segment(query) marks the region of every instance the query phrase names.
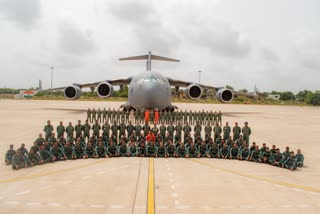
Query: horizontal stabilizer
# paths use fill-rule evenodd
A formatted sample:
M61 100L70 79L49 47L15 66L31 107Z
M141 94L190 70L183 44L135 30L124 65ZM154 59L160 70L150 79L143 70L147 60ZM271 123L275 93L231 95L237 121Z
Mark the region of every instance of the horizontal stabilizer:
M143 55L139 56L136 56L123 58L119 58L120 61L131 60L148 60L149 55ZM151 55L151 60L156 60L167 61L176 62L180 62L180 60L178 60L170 58L154 55Z

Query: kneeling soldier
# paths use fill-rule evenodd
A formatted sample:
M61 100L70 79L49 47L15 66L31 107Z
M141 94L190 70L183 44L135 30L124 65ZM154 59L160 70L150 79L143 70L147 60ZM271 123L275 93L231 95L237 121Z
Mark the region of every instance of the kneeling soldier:
M140 143L139 150L139 156L142 157L146 157L146 147L145 142L143 139Z
M247 144L244 144L244 148L240 150L238 157L239 160L249 160L250 156L250 150L248 148Z
M238 147L236 143L234 143L232 148L230 150L230 159L237 159L239 151Z
M97 145L96 150L97 158L104 158L108 157L106 153L106 149L105 146L104 146L102 141L99 141L98 143L98 147Z
M156 157L156 148L154 144L154 142L150 141L147 146L146 151L146 156L149 157Z
M23 156L19 150L17 150L16 154L13 156L12 161L12 168L16 170L18 169L27 167L27 161L25 157Z
M181 157L180 158L182 157L185 158L186 156L186 149L183 142L182 141L178 147L177 147L175 156L177 157Z
M293 171L294 170L296 169L296 162L294 154L293 150L292 152L291 150L290 155L283 163L283 167L284 167Z
M126 157L128 153L127 149L127 145L126 145L125 141L122 140L120 145L118 149L118 153L120 157Z
M160 141L159 146L157 148L156 157L166 157L166 148L163 143L163 141Z
M302 155L300 148L299 150L298 148L297 153L295 156L296 162L297 167L303 167L304 157L303 153Z
M204 141L203 140L198 148L198 158L203 157L211 158L210 157L210 155L208 154L206 146Z
M198 151L196 147L195 146L194 142L191 142L190 146L187 148L187 152L186 157L189 158L197 158L198 156Z
M85 153L84 146L83 148L80 142L77 142L74 148L73 160L74 159L80 159L85 158Z
M226 159L230 158L229 157L229 150L226 144L224 143L221 149L220 150L220 154L221 158Z
M138 148L133 140L132 142L131 140L130 145L128 151L128 156L137 157L139 154Z
M107 148L107 153L108 157L117 157L118 155L117 151L117 147L115 146L113 141L112 140Z
M213 142L215 143L209 144L208 145L208 149L207 147L210 157L215 158L220 158L220 154L218 145L216 144L218 143Z
M85 149L85 153L84 158L97 158L97 155L95 149L92 144L92 142L88 142L87 147Z
M9 165L12 163L12 159L13 157L16 153L17 152L13 149L13 145L11 143L10 148L7 152L5 156L5 162L8 166Z
M175 157L175 148L172 141L170 139L169 141L169 145L167 146L166 153L166 157Z

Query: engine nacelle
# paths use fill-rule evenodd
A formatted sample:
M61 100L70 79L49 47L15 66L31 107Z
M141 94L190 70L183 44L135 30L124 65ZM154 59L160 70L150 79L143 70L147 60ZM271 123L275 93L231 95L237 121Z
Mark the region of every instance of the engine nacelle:
M72 86L67 86L64 90L64 96L66 99L73 100L80 98L82 94L82 92L80 88L81 87L79 87L75 85L70 85Z
M112 85L110 83L106 82L101 82L97 87L97 95L102 98L106 98L110 97L113 93L114 90Z
M221 102L225 103L230 102L232 101L234 96L232 91L228 89L223 89L225 88L218 90L216 93L216 98Z
M188 98L195 100L200 99L202 94L202 89L199 85L195 84L193 84L189 85L186 89L185 92Z

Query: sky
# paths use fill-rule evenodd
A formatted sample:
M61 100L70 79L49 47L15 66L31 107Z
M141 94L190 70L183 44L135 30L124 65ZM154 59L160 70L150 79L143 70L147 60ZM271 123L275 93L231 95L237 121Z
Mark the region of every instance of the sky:
M26 88L38 86L38 81L42 80L44 88L50 88L50 67L54 67L53 87L67 86L76 83L86 83L132 76L146 70L145 61L119 61L118 58L145 54L150 50L153 54L182 60L178 63L157 61L152 61L152 69L172 78L199 83L198 71L202 70L200 83L218 87L230 85L239 90L245 88L252 92L255 83L260 92L275 90L279 91L320 90L320 1L314 0L201 0L197 1L191 0L88 0L84 1L74 0L0 0L0 87Z

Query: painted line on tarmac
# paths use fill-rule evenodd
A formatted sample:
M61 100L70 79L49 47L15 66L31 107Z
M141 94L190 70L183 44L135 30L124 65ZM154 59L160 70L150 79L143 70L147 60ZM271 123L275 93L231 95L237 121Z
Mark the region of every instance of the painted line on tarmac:
M42 177L52 175L58 174L79 169L90 166L100 163L106 160L99 160L94 162L80 165L72 167L59 170L51 171L37 174L25 176L14 178L2 180L0 180L0 184L10 183L20 181L25 180Z
M154 160L153 158L149 158L149 165L148 182L148 187L147 204L147 214L154 214L155 212L155 201L154 184Z
M266 182L279 185L281 186L294 188L308 191L315 192L320 192L320 189L318 188L310 187L297 184L288 183L280 181L270 179L253 175L248 174L232 170L215 166L213 165L202 161L196 160L191 159L192 162L206 166L211 167L209 168L217 169L221 171L230 173L236 175L252 179Z

